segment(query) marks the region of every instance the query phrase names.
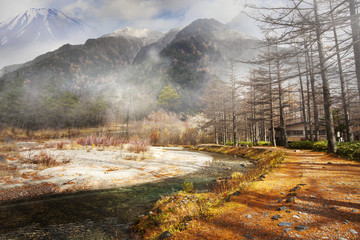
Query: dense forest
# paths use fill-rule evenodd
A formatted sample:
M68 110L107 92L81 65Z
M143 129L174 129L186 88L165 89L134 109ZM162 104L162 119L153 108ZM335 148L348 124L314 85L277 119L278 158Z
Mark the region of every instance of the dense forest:
M264 36L260 41L247 40L243 39L243 43L253 41L251 47L244 44L244 48L252 49L256 56L248 59L237 58L234 54L240 55L245 50L234 47L235 40L231 43L215 38L220 30L224 33L224 27L215 20L201 20L195 22L178 33L171 33L173 40L166 39L162 51L160 41L156 44L158 63L146 58L150 45L140 51L140 56L131 55L138 63L132 70L126 86L121 82L123 88L121 96L114 97L113 91L88 87L67 87L68 82L62 82L55 76L36 87L28 87L33 83L19 73L10 81L1 81L0 110L0 127L17 127L30 130L45 128L68 128L98 126L113 122L125 123L129 129L129 121L136 127L142 122L151 121L152 117L162 115L175 122L174 118L178 119L181 126L176 143L185 134L190 134L193 142L203 141L237 145L239 141L254 142L269 141L273 145L288 145L288 136L297 130L287 130L287 126L294 124L302 124L304 131L300 140L319 141L322 135L326 136L329 152L336 152L336 141L348 141L359 140L360 130L359 108L360 92L360 35L358 9L358 3L353 0L342 1L330 0L305 2L301 0L292 0L279 7L267 7L248 5L247 12L260 23ZM162 129L158 128L158 133L150 132L146 137L153 137L157 143ZM133 134L138 134L139 128L134 127ZM196 118L196 125L188 122ZM225 59L224 51L230 53ZM155 97L144 97L151 93ZM137 91L141 87L147 91ZM225 48L222 44L229 43Z

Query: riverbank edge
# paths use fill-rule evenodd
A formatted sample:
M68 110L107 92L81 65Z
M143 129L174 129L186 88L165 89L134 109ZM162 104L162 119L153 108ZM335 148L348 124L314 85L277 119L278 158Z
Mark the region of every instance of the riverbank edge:
M209 145L187 146L190 149L225 154L248 159L255 164L246 174L236 172L229 178L220 178L213 184L209 188L209 192L202 193L198 193L191 187L191 183L184 183L183 187L183 191L163 197L156 202L152 210L145 216L141 216L131 228L132 235L133 239L164 239L185 229L193 219L205 219L219 212L224 203L230 201L231 197L241 194L242 189L251 187L252 183L263 179L265 175L281 164L285 158L285 152L280 149L275 148L249 147L240 147L217 145L207 144Z

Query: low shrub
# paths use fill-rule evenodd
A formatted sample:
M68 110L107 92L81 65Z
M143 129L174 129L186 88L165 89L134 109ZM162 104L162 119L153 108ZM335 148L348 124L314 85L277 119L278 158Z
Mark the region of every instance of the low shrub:
M253 142L241 141L239 141L238 144L240 146L247 146L245 145L249 146L253 146L254 145Z
M348 143L347 141L346 143L342 143L338 144L337 154L343 157L345 157L354 160L360 160L360 142Z
M117 138L108 136L101 136L92 135L84 137L83 137L76 139L76 143L80 145L87 146L122 146L123 144L129 142L126 140L121 138Z
M313 149L314 143L313 141L295 141L293 142L289 142L289 148L292 149L309 149L309 150Z
M313 145L313 146L312 150L317 151L323 152L327 152L328 148L328 142L326 141L317 141L319 142L315 142Z
M55 160L53 157L44 151L41 151L40 153L31 157L23 159L22 161L23 163L36 164L40 170L41 169L42 169L54 167L61 165L66 164L70 162L70 160L66 159L67 160L59 161Z
M129 145L127 150L130 152L138 153L143 152L147 152L149 149L150 145L150 141L146 139L139 139L135 138L129 142Z
M194 187L193 182L187 182L185 181L182 185L183 191L186 193L194 193Z
M271 142L263 141L259 141L258 144L258 146L271 146L272 145Z

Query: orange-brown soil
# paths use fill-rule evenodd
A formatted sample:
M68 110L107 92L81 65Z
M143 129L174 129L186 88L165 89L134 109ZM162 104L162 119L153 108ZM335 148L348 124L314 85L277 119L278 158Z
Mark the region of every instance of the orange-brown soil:
M270 173L261 181L256 182L236 196L233 196L219 208L213 216L203 219L193 219L185 230L176 233L168 239L288 239L360 239L360 163L349 161L323 153L304 150L299 151L285 150L288 155L281 166ZM293 223L291 227L278 227L279 222ZM296 230L296 226L304 226L309 229L302 231ZM276 215L282 216L277 221L271 218ZM280 207L288 207L284 210L279 210Z

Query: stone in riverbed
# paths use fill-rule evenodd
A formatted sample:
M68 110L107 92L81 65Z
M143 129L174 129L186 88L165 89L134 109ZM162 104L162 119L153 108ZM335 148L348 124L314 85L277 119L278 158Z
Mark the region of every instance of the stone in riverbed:
M358 234L358 232L356 230L352 229L348 230L350 231L350 233L354 234Z
M252 218L252 215L248 214L245 216L245 217L249 219Z
M309 227L301 225L297 226L295 226L295 230L300 231L305 231L309 229Z
M281 227L291 227L293 224L294 223L286 222L283 221L279 223L278 226Z

